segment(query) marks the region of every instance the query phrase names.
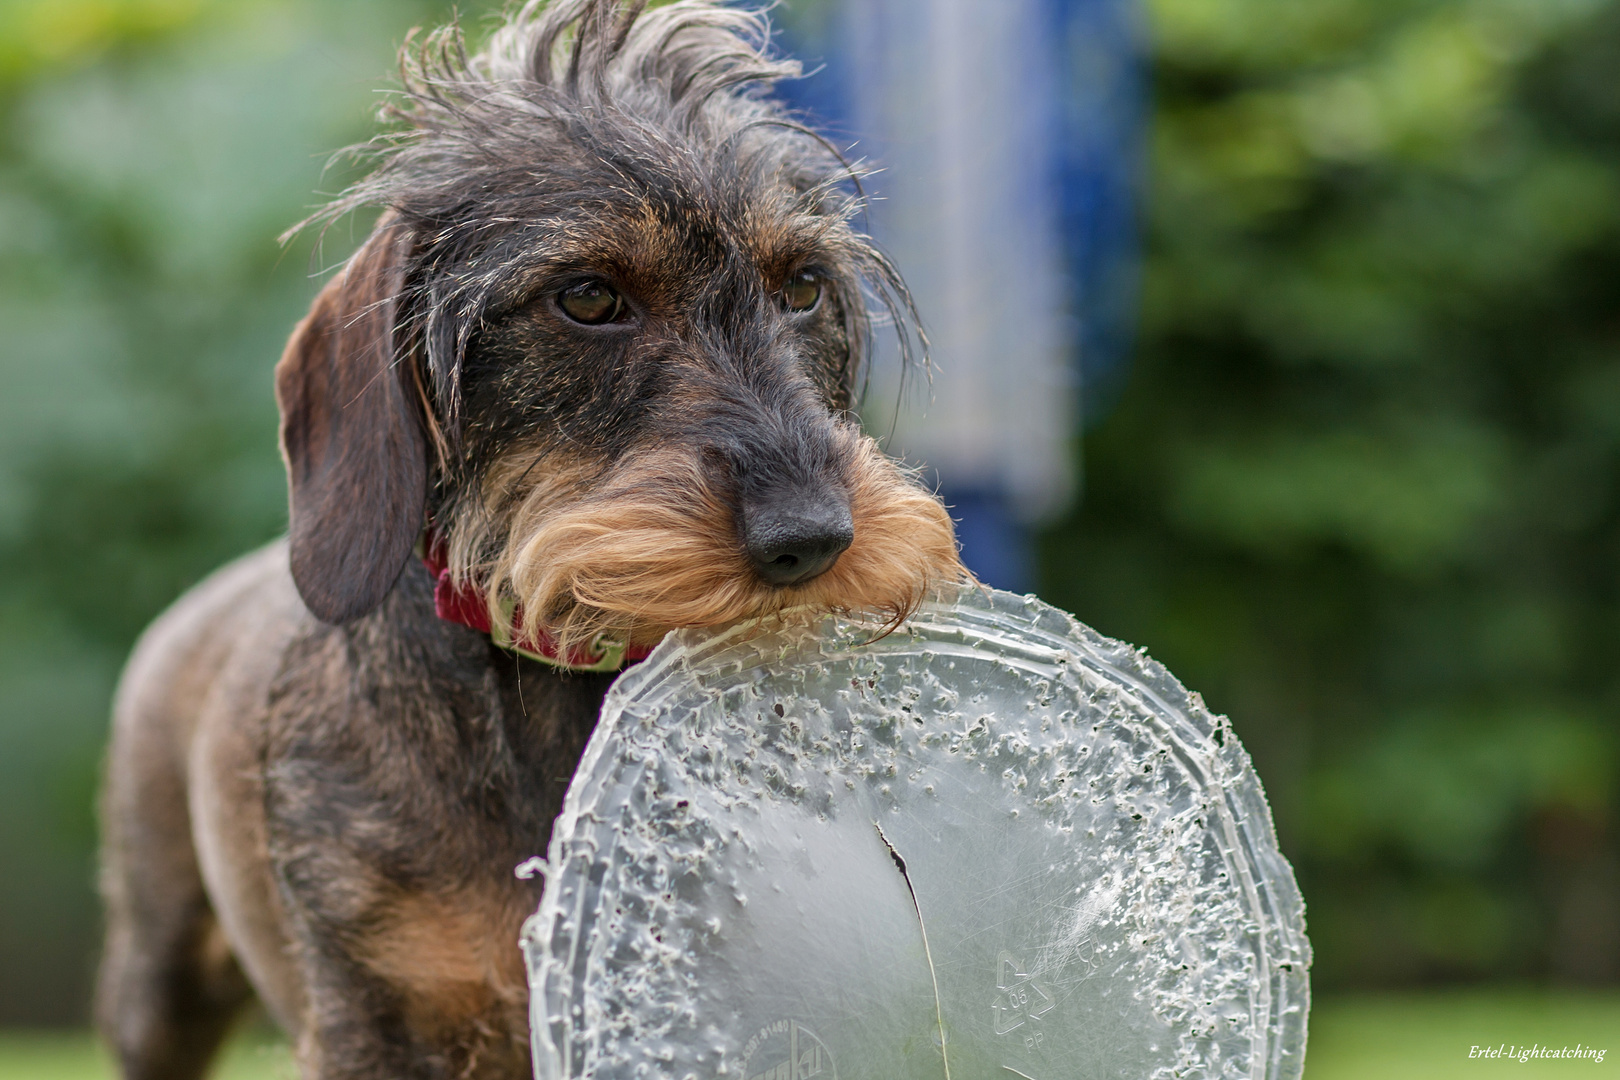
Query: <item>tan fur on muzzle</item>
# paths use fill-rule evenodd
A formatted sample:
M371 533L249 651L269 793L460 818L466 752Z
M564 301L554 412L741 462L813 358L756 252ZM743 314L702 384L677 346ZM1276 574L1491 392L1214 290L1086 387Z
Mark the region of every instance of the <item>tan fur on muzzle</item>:
M872 439L846 428L853 464L848 473L854 540L830 570L800 586L776 587L762 581L748 562L733 512L716 492L697 454L665 448L636 455L598 478L548 457L516 457L488 478L481 514L459 516L450 533L451 569L458 582L480 582L498 620L512 598L521 604L524 631L546 630L564 646L584 646L601 632L638 644L654 642L672 627L720 625L796 607L868 616L883 630L898 626L937 584L967 577L958 557L952 524L942 504L883 453Z

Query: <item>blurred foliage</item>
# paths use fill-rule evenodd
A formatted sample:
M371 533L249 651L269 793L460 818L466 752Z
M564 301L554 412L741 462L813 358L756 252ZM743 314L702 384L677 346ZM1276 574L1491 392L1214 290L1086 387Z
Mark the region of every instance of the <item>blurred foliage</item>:
M1620 872L1616 850L1620 693L1620 47L1620 4L1602 0L1150 0L1157 73L1143 339L1119 410L1085 437L1088 491L1080 509L1045 538L1048 594L1103 630L1144 645L1234 720L1256 760L1306 896L1320 986L1513 976L1601 982L1620 977Z
M218 564L277 535L285 526L284 482L276 450L271 371L289 331L316 291L312 275L345 254L351 236L334 232L325 253L306 242L283 251L275 238L346 175L322 170L331 151L366 137L397 46L412 25L443 21L450 4L429 0L0 0L0 379L0 728L0 1024L77 1022L84 1018L99 926L93 895L94 802L111 685L135 634L171 599Z
M1158 75L1143 344L1120 407L1084 440L1089 490L1081 509L1045 537L1046 593L1105 631L1143 644L1236 721L1269 785L1284 846L1301 872L1323 985L1502 976L1611 981L1620 971L1620 879L1615 844L1620 632L1620 305L1620 0L1151 0ZM217 564L281 531L285 514L269 376L286 334L351 236L280 250L274 238L345 175L322 172L327 152L370 134L375 91L408 27L445 16L437 0L0 0L0 575L0 1024L82 1020L95 947L93 800L110 688L133 636L163 605Z

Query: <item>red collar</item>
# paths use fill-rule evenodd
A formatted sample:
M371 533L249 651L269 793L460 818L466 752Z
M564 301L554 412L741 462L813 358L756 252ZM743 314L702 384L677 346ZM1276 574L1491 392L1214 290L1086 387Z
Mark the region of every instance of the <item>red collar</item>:
M633 646L600 634L587 648L571 648L564 653L543 628L530 637L514 630L521 622L521 606L510 601L504 625L493 626L484 592L469 585L455 587L448 565L447 544L442 534L431 526L423 533L422 560L435 581L435 610L439 618L466 626L487 634L496 645L529 658L566 670L583 671L616 671L649 655L653 649L649 646Z

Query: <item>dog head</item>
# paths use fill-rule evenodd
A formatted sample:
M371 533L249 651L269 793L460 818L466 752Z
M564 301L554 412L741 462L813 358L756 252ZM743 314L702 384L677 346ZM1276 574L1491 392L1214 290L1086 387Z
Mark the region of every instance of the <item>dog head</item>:
M963 575L945 508L860 431L850 412L869 339L868 301L876 300L904 331L910 302L890 262L850 225L858 203L839 155L762 94L772 80L798 74L797 65L770 57L763 17L701 0L684 0L649 11L617 0L529 2L471 58L453 27L406 51L404 95L391 111L403 130L380 150L376 170L328 209L331 216L368 204L385 208L372 235L316 300L276 371L290 487L292 573L311 611L341 623L372 610L391 589L428 519L444 534L455 581L482 589L494 613L520 604L525 631L541 629L566 646L604 634L644 644L673 627L717 624L794 607L874 613L897 625L936 583Z

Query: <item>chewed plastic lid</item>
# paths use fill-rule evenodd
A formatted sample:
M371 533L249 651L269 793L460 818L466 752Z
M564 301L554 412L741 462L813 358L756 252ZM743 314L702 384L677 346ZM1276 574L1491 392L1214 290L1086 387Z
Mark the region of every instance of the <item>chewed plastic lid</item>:
M900 631L872 642L870 628L829 617L812 626L776 624L674 634L614 685L553 832L543 903L525 928L537 1077L541 1079L1000 1080L1300 1077L1305 1049L1310 952L1294 875L1279 852L1263 790L1231 728L1139 650L1104 638L1034 598L971 588L926 606Z

